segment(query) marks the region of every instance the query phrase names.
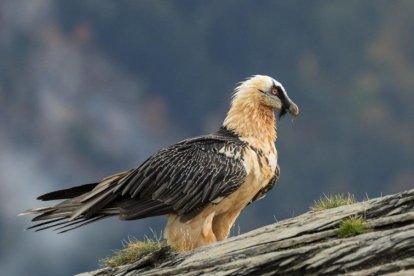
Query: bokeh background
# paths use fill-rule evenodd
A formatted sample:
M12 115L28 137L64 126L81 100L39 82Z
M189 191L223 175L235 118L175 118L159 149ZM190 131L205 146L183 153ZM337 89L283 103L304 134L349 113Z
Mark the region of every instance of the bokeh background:
M264 199L248 207L237 222L240 233L305 212L311 204L323 194L353 193L359 200L414 188L414 2L409 0L342 1L252 1L220 0L200 1L182 0L178 1L34 0L28 1L0 0L0 266L2 275L68 275L97 268L99 260L121 246L121 241L131 235L141 240L146 235L152 236L150 228L159 233L164 225L164 218L153 218L130 222L120 222L115 219L103 221L60 236L50 231L35 233L23 229L29 225L28 217L15 217L22 210L43 204L35 200L36 196L49 191L96 180L116 172L135 167L156 150L185 138L215 131L224 119L235 84L253 74L268 74L281 81L294 101L300 106L301 116L293 122L288 116L278 124L278 146L282 175L276 188Z

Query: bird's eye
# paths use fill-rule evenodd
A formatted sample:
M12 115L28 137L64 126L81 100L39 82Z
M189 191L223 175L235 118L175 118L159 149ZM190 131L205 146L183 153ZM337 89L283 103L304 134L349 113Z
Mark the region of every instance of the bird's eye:
M273 87L271 90L271 94L276 95L278 94L278 91L276 87Z

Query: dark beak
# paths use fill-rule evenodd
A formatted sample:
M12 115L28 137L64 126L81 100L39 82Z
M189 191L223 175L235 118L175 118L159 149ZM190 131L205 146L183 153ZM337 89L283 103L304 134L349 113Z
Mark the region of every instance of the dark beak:
M292 101L290 99L286 99L284 102L283 108L280 110L279 114L279 118L281 118L283 116L288 112L294 117L296 118L299 114L299 109L297 105Z
M299 109L297 105L291 101L290 100L289 112L293 117L297 117L299 114Z

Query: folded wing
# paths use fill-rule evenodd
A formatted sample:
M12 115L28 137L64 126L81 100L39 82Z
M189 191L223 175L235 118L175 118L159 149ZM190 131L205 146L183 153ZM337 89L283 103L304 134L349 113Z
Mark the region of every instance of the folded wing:
M215 200L228 195L235 191L243 184L247 174L243 165L243 154L246 144L235 135L227 130L223 129L214 134L186 140L158 152L152 156L136 169L109 177L98 184L88 184L88 186L80 186L72 190L68 189L50 193L38 198L46 200L68 198L70 198L55 206L29 210L23 214L32 213L39 214L32 220L50 220L33 226L40 230L58 225L60 230L67 231L93 221L107 217L117 215L122 219L128 220L173 213L180 214L182 222L188 220L196 215L209 204L214 204ZM83 194L77 195L82 190L88 191ZM72 228L63 228L71 225Z

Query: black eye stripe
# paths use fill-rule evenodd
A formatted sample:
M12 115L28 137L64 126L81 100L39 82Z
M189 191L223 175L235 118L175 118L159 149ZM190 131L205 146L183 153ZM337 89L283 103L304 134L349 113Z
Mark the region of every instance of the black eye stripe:
M279 94L284 94L282 88L280 86L276 86L276 88Z
M283 89L279 86L275 84L274 84L270 91L270 92L267 92L260 89L258 89L258 91L264 94L269 93L273 90L274 89L278 90L277 91L277 96L284 97L285 97Z

